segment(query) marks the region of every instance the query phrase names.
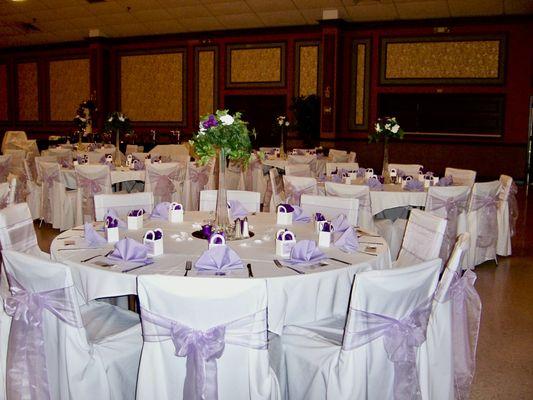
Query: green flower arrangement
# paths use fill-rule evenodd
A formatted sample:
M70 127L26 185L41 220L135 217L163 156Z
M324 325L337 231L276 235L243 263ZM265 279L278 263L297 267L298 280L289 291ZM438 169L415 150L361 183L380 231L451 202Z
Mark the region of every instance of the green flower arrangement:
M403 139L404 134L403 130L398 123L395 117L385 117L381 118L378 118L377 123L376 121L374 132L369 133L369 141L372 142L374 141L377 142L383 137L386 141L390 138Z
M192 147L199 160L200 164L204 165L217 155L217 149L226 157L231 160L241 162L244 164L248 163L252 149L250 137L255 135L255 131L250 132L247 127L247 123L241 119L241 114L237 112L233 116L229 114L228 110L217 110L215 114L210 114L202 117L199 126L199 130L190 141Z

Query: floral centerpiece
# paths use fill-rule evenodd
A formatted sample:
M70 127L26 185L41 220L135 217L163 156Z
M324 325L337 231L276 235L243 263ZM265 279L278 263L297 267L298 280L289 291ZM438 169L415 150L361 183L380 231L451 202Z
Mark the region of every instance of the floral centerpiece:
M131 130L131 122L129 118L122 113L114 111L110 114L106 120L104 128L106 132L115 133L116 146L115 151L115 155L114 159L116 167L121 165L120 140L120 135L129 133Z
M369 142L378 142L382 137L384 141L384 150L382 174L384 177L385 183L391 183L388 158L388 143L389 139L403 139L404 133L403 129L400 126L395 117L385 117L377 119L374 132L369 134Z
M252 149L250 136L255 134L255 132L250 132L247 127L247 123L241 119L241 114L237 112L233 115L229 114L228 110L217 110L215 114L212 114L202 117L199 126L199 130L190 141L191 145L201 164L204 165L209 162L216 156L218 160L219 169L218 174L218 187L217 204L215 222L215 229L223 232L231 238L232 232L227 210L227 198L225 184L225 170L228 159L244 164L248 163Z
M92 123L94 116L94 114L97 110L96 104L92 99L81 102L76 112L76 116L74 117L73 121L76 127L79 138L79 143L83 142L82 141L82 137L92 133Z

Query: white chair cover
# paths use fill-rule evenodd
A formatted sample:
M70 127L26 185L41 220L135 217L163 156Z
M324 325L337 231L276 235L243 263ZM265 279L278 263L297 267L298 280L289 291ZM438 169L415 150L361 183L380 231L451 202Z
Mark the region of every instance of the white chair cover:
M238 200L249 213L260 212L260 194L257 192L234 190L227 190L227 200ZM200 203L199 210L210 212L216 210L217 190L204 190L200 192Z
M500 188L500 181L491 181L493 182L474 183L468 209L467 220L468 231L471 236L471 243L469 251L467 267L471 269L480 264L488 260L497 260L496 255L496 249L498 234L497 210Z
M256 153L252 153L249 163L245 171L245 187L247 191L259 192L261 196L261 203L265 203L265 194L267 190L267 185L268 179L263 170L263 166L261 161Z
M42 191L42 187L35 182L36 174L32 174L29 160L25 158L24 162L24 166L27 178L26 187L27 192L26 195L26 201L30 210L33 219L38 219L40 216L40 210Z
M329 152L329 158L335 163L344 163L349 162L348 159L348 152L343 150L330 149Z
M67 192L64 177L61 173L60 167L58 163L39 162L39 168L42 178L42 197L40 215L44 221L51 224L55 229L66 230L72 228L75 222L76 198L76 192Z
M351 172L355 172L359 169L359 164L355 162L330 162L326 163L326 174L327 176L331 176L333 172L342 170Z
M476 171L465 169L460 169L448 167L445 170L445 176L452 176L454 185L468 186L471 187L474 185L476 177Z
M352 163L356 162L356 152L350 152L348 155L347 163L348 161L348 163Z
M48 155L57 157L57 161L63 166L72 166L73 164L73 153L71 149L65 148L50 148L48 151Z
M501 256L510 256L512 253L511 238L515 235L516 229L516 222L518 218L518 208L516 196L517 192L517 187L512 177L505 175L501 175L500 178L501 188L499 196L497 212L498 229L497 254Z
M138 318L135 314L101 303L80 307L78 294L74 287L70 271L66 266L29 255L12 251L5 251L3 255L12 295L6 300L6 311L13 317L9 341L7 398L78 399L133 399L135 392L135 384L141 347L141 333Z
M11 162L12 156L10 155L3 155L1 156L0 157L0 182L7 182L10 171L11 166Z
M286 197L284 189L283 177L281 176L276 168L269 169L269 184L267 188L267 192L265 195L265 203L268 199L269 205L269 212L276 212L276 207L277 205L286 201Z
M77 165L75 169L77 184L77 202L76 225L81 225L86 222L91 222L95 220L94 205L94 194L108 194L112 193L110 170L107 165Z
M164 201L170 202L175 201L183 203L183 198L184 188L187 172L187 165L174 162L169 163L162 163L146 164L146 170L145 191L149 192L153 192L154 202L157 204Z
M310 177L313 176L311 170L310 165L308 164L288 164L285 168L285 175L290 176Z
M199 209L199 200L201 191L209 188L210 180L214 185L214 159L210 163L200 166L193 162L188 163L186 183L185 184L185 209L189 211L195 211Z
M413 209L410 214L398 259L393 263L393 267L403 267L417 263L427 261L438 258L446 230L447 220L423 211Z
M236 162L230 161L228 166L226 168L225 180L226 188L230 190L245 190L245 184L243 168L241 164Z
M434 186L429 188L426 200L425 211L438 216L447 220L446 233L444 238L439 256L446 263L455 243L457 235L466 231L466 213L470 192L470 187L466 186L456 186L444 187Z
M389 166L389 170L394 169L404 171L405 175L409 175L416 176L423 167L423 165L417 164L404 164L390 163Z
M4 183L0 183L0 209L4 209L5 208L9 205L10 191L10 183L6 182L2 182Z
M288 160L288 164L308 164L310 168L312 176L316 176L317 170L317 156L316 154L314 155L288 155L287 160Z
M417 358L418 347L424 343L427 323L431 309L431 301L437 284L441 263L439 259L400 269L378 270L358 273L355 277L348 316L339 316L318 328L288 326L281 337L283 348L283 366L286 370L280 372L281 387L286 389L286 398L297 399L416 399L418 384L417 367L421 366Z
M159 155L163 157L167 157L169 159L173 162L180 162L189 161L189 149L186 145L170 144L165 145L158 145L153 148L149 153L153 155Z
M303 194L307 194L316 195L318 194L317 186L317 182L315 178L293 176L289 176L285 175L283 178L283 182L284 192L286 197L286 201L290 204L296 205L300 205L300 199Z
M11 160L9 164L10 182L14 178L16 178L16 186L14 186L14 202L19 203L28 201L26 199L28 191L28 181L31 175L28 175L25 167L26 155L27 152L24 150L20 150L10 149L6 150L5 154L11 156Z
M138 288L144 339L137 390L137 399L247 399L280 399L278 382L270 367L267 346L267 330L266 309L267 305L266 284L261 280L223 280L146 275L138 277Z
M57 163L57 157L53 156L38 156L40 157L35 157L36 175L36 183L40 185L42 184L42 174L40 166L40 163L45 162L53 163Z
M326 182L325 185L326 196L333 196L338 197L358 199L359 203L357 225L362 228L371 232L375 232L374 218L373 218L371 206L371 200L369 187L365 185L351 185L332 182Z
M154 205L154 198L152 192L141 192L137 193L103 194L98 194L94 196L95 212L95 217L96 221L103 221L103 220L108 209L114 209L122 219L127 222L127 216L130 211L136 209L144 209L146 213L150 214L152 212Z
M5 151L9 149L20 149L21 145L25 144L28 140L25 131L6 131L3 138L2 143L2 153L5 154Z
M344 214L347 218L348 223L354 226L357 226L359 204L359 200L354 198L338 198L332 201L331 197L302 194L301 199L301 206L305 213L311 216L315 213L318 212L322 213L326 219L331 220L335 218L340 214Z

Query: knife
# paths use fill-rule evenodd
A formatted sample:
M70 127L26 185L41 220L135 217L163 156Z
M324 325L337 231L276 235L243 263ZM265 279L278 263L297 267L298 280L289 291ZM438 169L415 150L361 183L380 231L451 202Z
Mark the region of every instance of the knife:
M305 274L305 272L301 271L290 266L281 264L280 260L274 259L274 262L277 267L282 268L284 267L292 270L299 274Z
M345 261L332 257L330 257L331 260L339 262L346 265L353 265L350 263Z
M249 277L254 277L252 270L251 263L248 263L247 266Z

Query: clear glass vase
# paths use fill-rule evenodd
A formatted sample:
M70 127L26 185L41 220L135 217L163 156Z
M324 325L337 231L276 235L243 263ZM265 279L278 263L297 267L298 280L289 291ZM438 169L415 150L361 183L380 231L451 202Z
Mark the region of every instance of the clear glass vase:
M116 137L114 161L114 163L116 167L120 167L121 165L121 161L120 142L120 131L118 128L116 131Z
M285 158L285 134L283 126L282 126L280 130L280 158Z
M391 182L391 178L389 168L389 158L388 143L388 139L389 138L385 137L384 142L383 167L382 165L382 175L384 178L384 183L386 184L390 184Z
M232 227L228 216L227 199L227 193L225 184L226 158L226 154L224 149L217 149L218 173L218 186L216 207L214 225L214 231L223 232L227 240L232 238Z

